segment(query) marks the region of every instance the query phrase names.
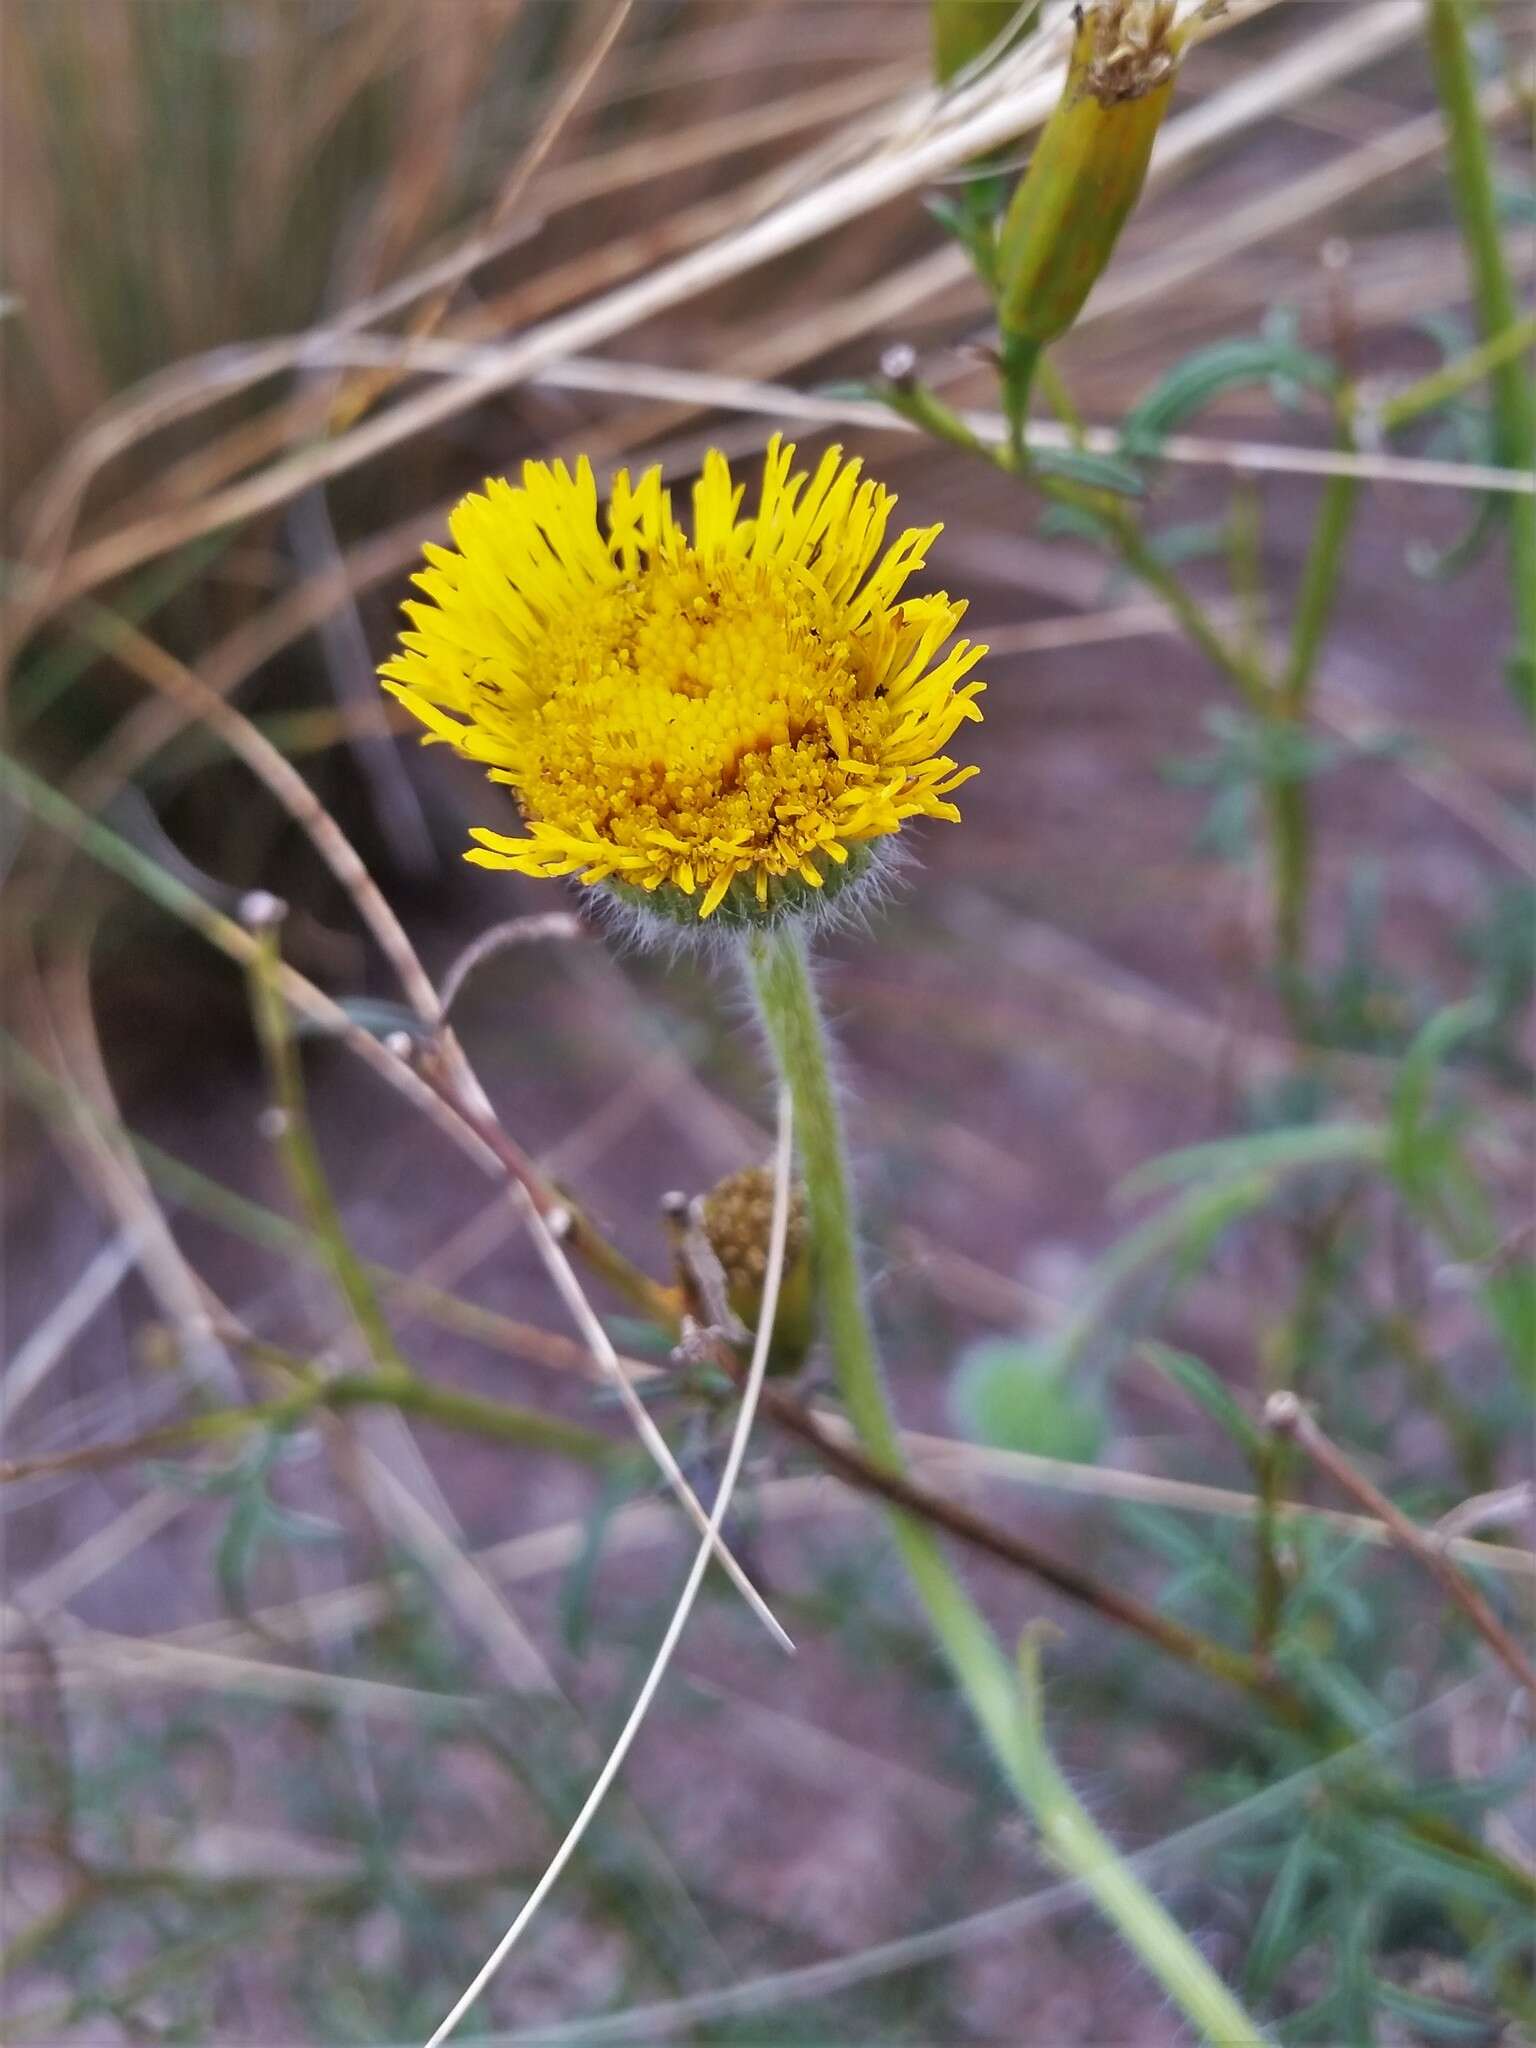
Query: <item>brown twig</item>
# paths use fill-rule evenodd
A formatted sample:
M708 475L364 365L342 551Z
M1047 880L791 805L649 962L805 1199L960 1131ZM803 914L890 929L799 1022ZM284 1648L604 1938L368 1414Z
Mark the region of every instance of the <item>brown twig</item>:
M897 1466L870 1455L846 1427L817 1415L777 1387L764 1386L759 1395L760 1411L807 1446L828 1469L859 1490L875 1494L906 1513L1043 1580L1057 1590L1137 1632L1197 1668L1274 1699L1281 1687L1262 1659L1233 1650L1175 1622L924 1487ZM670 1194L662 1204L680 1275L679 1361L716 1365L739 1385L746 1370L742 1354L751 1337L726 1300L725 1278L713 1248L684 1197ZM1299 1700L1281 1707L1288 1718L1305 1716Z
M1390 1530L1400 1545L1424 1566L1454 1603L1460 1607L1485 1641L1536 1702L1536 1669L1479 1590L1446 1556L1441 1548L1368 1479L1330 1439L1293 1392L1281 1391L1271 1396L1265 1407L1265 1423L1272 1432L1292 1439L1316 1465Z
M782 1389L769 1385L762 1394L762 1412L780 1428L806 1445L829 1470L862 1492L873 1493L971 1547L1030 1574L1063 1595L1128 1628L1185 1663L1261 1697L1289 1721L1304 1719L1304 1708L1259 1659L1219 1643L1175 1621L909 1477L881 1466ZM728 1346L718 1342L712 1349L711 1358L737 1379L743 1367Z

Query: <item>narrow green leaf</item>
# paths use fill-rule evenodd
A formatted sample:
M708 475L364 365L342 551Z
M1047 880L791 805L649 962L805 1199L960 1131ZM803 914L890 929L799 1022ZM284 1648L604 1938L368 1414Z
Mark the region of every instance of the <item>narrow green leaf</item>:
M1152 1339L1140 1344L1138 1356L1178 1388L1227 1434L1246 1457L1252 1458L1265 1446L1266 1436L1208 1365L1190 1354Z
M1490 2037L1491 2016L1487 2010L1453 2006L1378 1978L1373 1983L1373 1995L1377 2004L1400 2018L1411 2022L1418 2033L1435 2040L1472 2040L1485 2043Z
M1121 442L1127 453L1153 455L1164 438L1229 390L1280 379L1292 385L1327 391L1337 382L1332 364L1283 336L1261 336L1224 340L1198 350L1173 367L1126 415Z
M1482 997L1442 1009L1423 1027L1402 1059L1394 1089L1389 1129L1389 1160L1396 1171L1412 1179L1416 1152L1432 1097L1434 1082L1444 1061L1462 1040L1488 1027L1492 1020L1489 1004Z
M1134 1170L1116 1189L1117 1198L1131 1199L1158 1190L1208 1180L1216 1182L1332 1164L1377 1163L1383 1151L1383 1129L1375 1123L1342 1121L1286 1128L1212 1141L1167 1153Z
M1040 474L1059 477L1088 488L1106 491L1118 496L1140 497L1145 495L1145 483L1138 470L1128 461L1083 450L1031 448L1030 467Z
M1305 1942L1301 1921L1314 1871L1316 1851L1309 1832L1298 1833L1284 1853L1252 1935L1243 1967L1244 1990L1252 1997L1263 1998Z

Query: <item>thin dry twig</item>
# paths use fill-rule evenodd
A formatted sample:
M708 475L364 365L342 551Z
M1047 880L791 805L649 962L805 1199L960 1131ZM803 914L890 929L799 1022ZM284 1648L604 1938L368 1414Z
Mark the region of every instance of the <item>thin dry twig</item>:
M710 1526L708 1515L622 1365L609 1335L587 1299L564 1248L567 1241L624 1294L666 1322L673 1311L672 1297L621 1256L573 1205L566 1202L494 1119L458 1098L440 1063L429 1058L422 1061L422 1071L446 1105L454 1108L505 1164L516 1202L520 1205L541 1260L604 1377L617 1394L628 1419L689 1518L702 1531ZM793 1652L793 1643L728 1547L717 1539L718 1562L780 1647Z
M1536 1703L1536 1667L1479 1590L1448 1558L1444 1550L1369 1480L1329 1438L1294 1392L1278 1391L1269 1398L1265 1410L1265 1425L1277 1434L1289 1437L1330 1477L1389 1529L1402 1548L1418 1560L1462 1611L1506 1667Z
M921 431L879 401L825 395L734 376L572 356L531 374L530 380L569 388L651 394L735 411L764 413L784 421L812 425L854 425L901 434ZM1510 495L1536 495L1536 477L1507 467L1378 453L1292 447L1271 443L1173 434L1158 442L1158 459L1249 473L1357 478L1363 481L1495 492ZM1030 448L1063 453L1079 447L1113 457L1124 452L1120 430L1089 426L1080 431L1046 421L1032 421L1027 434ZM1000 447L1006 430L1002 415L988 410L960 410L958 417L980 440Z
M491 926L483 932L454 959L442 979L439 998L443 1015L448 1014L470 975L487 960L509 949L531 943L552 940L572 940L582 937L585 927L574 912L555 911L520 916Z
M381 1522L410 1550L424 1570L442 1590L447 1605L490 1652L504 1681L517 1691L557 1692L552 1670L492 1580L457 1539L457 1528L447 1528L379 1453L364 1444L359 1463L360 1475L369 1503Z
M916 1480L875 1463L864 1455L845 1424L811 1411L777 1388L766 1389L762 1412L809 1447L823 1464L862 1491L873 1493L971 1547L1026 1572L1058 1592L1139 1635L1193 1667L1264 1697L1283 1713L1292 1713L1296 1705L1288 1690L1254 1660L1165 1616L1105 1581L1096 1578ZM729 1371L740 1372L729 1347L718 1345L714 1356Z
M442 1017L436 992L396 914L341 826L285 754L242 713L212 689L197 673L128 621L81 606L75 614L91 639L191 718L207 725L258 778L308 838L347 895L393 969L410 1004L426 1028L436 1028Z
M1536 1513L1536 1481L1526 1479L1509 1486L1479 1494L1461 1503L1438 1520L1434 1526L1433 1537L1442 1547L1452 1548L1481 1528L1528 1519ZM1479 1542L1470 1547L1475 1558L1484 1561L1490 1549L1503 1548Z
M163 1313L181 1339L183 1361L190 1375L227 1393L238 1385L234 1368L214 1329L212 1292L184 1256L145 1172L123 1136L117 1103L95 1025L89 968L90 932L60 951L46 978L31 977L29 990L34 1028L46 1038L52 1054L50 1065L64 1080L71 1135L68 1144L96 1192L137 1244L140 1267Z

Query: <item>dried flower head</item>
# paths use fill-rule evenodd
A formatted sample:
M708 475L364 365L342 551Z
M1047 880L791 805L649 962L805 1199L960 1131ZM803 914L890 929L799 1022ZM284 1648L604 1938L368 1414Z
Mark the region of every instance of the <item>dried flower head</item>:
M711 450L694 489L691 539L675 520L659 469L617 478L603 514L590 465L525 463L520 487L495 479L461 502L450 520L454 549L430 546L398 654L380 670L386 687L428 728L513 789L526 831L520 836L477 827L470 861L542 876L573 875L680 924L753 922L816 903L871 870L881 849L914 817L958 818L948 795L973 772L942 753L983 685L966 677L986 650L963 641L943 653L966 607L942 594L901 597L940 528L910 529L884 546L893 497L832 447L809 476L792 471L795 449L775 438L767 452L758 506L748 517L724 455Z
M720 1181L698 1204L699 1219L722 1272L728 1305L748 1330L755 1330L761 1310L774 1208L774 1175L766 1166L742 1169ZM790 1191L783 1273L768 1363L775 1373L797 1370L808 1350L814 1323L814 1291L805 1190L795 1184Z
M1177 67L1178 46L1172 34L1177 0L1100 0L1088 10L1087 23L1092 38L1084 86L1101 104L1108 105L1143 96L1170 81Z

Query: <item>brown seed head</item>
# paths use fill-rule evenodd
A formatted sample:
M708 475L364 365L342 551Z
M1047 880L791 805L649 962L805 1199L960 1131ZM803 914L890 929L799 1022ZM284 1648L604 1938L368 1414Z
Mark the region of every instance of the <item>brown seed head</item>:
M1099 0L1088 9L1088 24L1092 33L1092 46L1083 88L1105 106L1140 97L1166 83L1177 67L1177 46L1172 36L1177 0Z
M772 1173L765 1167L750 1167L724 1178L703 1200L704 1230L724 1272L733 1307L740 1296L760 1301L765 1276L772 1221L774 1188ZM792 1269L802 1254L807 1237L804 1190L797 1186L791 1189L785 1253L786 1271Z

